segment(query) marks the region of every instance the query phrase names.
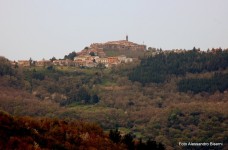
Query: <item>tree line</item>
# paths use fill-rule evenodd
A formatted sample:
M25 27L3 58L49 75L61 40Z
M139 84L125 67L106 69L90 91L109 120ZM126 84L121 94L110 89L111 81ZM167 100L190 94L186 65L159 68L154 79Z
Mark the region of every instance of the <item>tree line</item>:
M223 92L227 89L228 89L228 76L227 72L226 74L219 73L215 73L212 78L191 78L183 79L178 82L178 88L180 92L184 92L193 91L191 92L196 93L205 92L212 93L218 90L218 91Z
M157 143L157 142L150 139L149 139L145 142L142 141L142 139L140 139L137 141L134 140L135 137L130 133L127 134L122 136L118 130L119 129L114 129L116 130L110 130L109 134L109 138L115 143L119 144L121 143L126 145L128 150L165 150L165 146L161 143Z
M1 135L0 140L0 149L65 149L63 150L72 149L111 149L126 150L124 149L133 150L148 150L152 149L157 150L163 150L165 149L164 145L155 141L149 140L145 143L140 140L136 142L134 137L130 134L127 134L122 136L118 130L110 130L109 135L106 135L101 128L97 125L92 123L88 123L80 121L70 121L57 119L45 118L18 117L14 117L3 111L0 111L0 131Z
M228 52L227 50L221 51L223 50L219 50L215 52L199 52L194 49L184 52L180 53L170 52L161 52L155 56L151 56L142 58L140 65L133 69L133 71L129 73L129 79L133 81L137 81L143 83L143 84L150 83L163 83L169 80L170 77L174 75L177 76L185 76L187 72L195 74L196 73L209 72L227 69L228 65Z

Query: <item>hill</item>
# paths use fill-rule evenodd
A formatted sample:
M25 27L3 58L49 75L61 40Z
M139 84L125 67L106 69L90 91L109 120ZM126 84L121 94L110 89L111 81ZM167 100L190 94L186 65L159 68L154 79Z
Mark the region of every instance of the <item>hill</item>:
M119 145L115 145L107 136L105 136L101 128L96 125L87 123L72 121L68 122L63 120L52 119L42 118L18 117L14 117L4 112L0 111L0 135L1 133L0 142L0 149L37 149L35 150L42 149L124 149L124 146Z
M84 55L92 53L99 56L100 57L107 57L124 55L128 57L135 58L137 58L143 56L143 55L146 50L146 45L142 45L138 44L128 41L128 37L127 35L126 40L112 41L107 42L103 43L94 43L89 46L90 47L85 47L82 51L77 53L77 55Z
M208 52L202 53L194 51L187 51L183 53L172 53L162 52L155 56L141 59L141 63L132 63L116 66L112 68L93 68L87 69L71 67L39 67L11 68L10 71L4 71L0 78L1 80L0 85L2 93L0 95L0 108L15 115L24 116L24 115L53 117L61 119L80 120L94 122L98 124L106 131L113 129L118 128L121 134L125 134L130 133L143 141L150 139L165 144L167 149L180 149L184 148L177 143L182 142L208 142L223 143L223 146L209 147L221 149L227 147L228 137L227 129L228 113L227 109L228 105L227 80L227 51L212 52Z

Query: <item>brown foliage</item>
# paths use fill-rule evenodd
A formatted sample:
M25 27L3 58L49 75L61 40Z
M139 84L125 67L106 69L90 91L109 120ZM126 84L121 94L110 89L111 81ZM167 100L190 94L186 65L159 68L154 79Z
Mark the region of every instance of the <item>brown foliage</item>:
M44 118L17 117L13 117L8 114L4 112L0 111L0 149L125 149L120 145L115 144L109 140L107 136L105 136L101 128L96 125L78 121L67 122L63 120L52 119Z

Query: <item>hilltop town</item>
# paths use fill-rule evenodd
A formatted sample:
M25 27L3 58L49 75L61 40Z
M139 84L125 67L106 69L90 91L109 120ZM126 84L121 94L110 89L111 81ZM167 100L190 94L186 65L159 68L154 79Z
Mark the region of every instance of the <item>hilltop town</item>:
M128 41L128 37L127 35L125 40L114 41L110 41L105 43L94 43L80 51L80 52L75 53L75 57L72 59L46 60L44 59L39 61L27 60L18 60L18 62L13 61L12 64L26 67L31 66L31 65L40 67L44 66L48 66L52 65L57 66L68 66L83 67L87 67L89 68L98 66L98 64L101 64L106 67L110 67L124 63L128 63L133 62L133 61L139 59L135 56L136 57L131 57L125 56L131 53L137 52L144 53L146 50L146 45L142 45L138 44ZM115 54L111 55L108 53L111 51L117 52Z
M25 67L34 66L40 67L49 66L67 66L78 67L93 68L98 66L102 66L108 68L118 65L129 63L136 61L140 57L146 57L153 56L157 55L161 53L167 54L174 53L185 53L188 51L184 49L163 50L161 49L152 48L150 47L147 49L146 45L141 44L143 45L138 44L128 41L128 37L127 35L125 40L113 41L111 41L103 43L93 43L79 52L72 52L73 56L69 58L65 56L65 58L63 59L58 59L58 60L53 57L55 59L45 60L45 59L37 61L30 58L30 60L24 60L12 61L11 64ZM212 48L210 51L208 48L207 52L212 54L223 50L220 48ZM192 50L197 52L200 53L204 53L207 51L203 51L194 47ZM224 49L225 51L228 49Z
M70 63L75 63L79 65L101 64L102 60L106 60L107 65L117 62L127 60L132 58L122 56L102 57L89 50L93 48L88 47L85 54L68 55L62 60L45 60L36 62L31 60L26 61L27 65L43 66L45 67L17 67L11 66L10 62L4 57L0 57L0 109L18 116L42 116L60 119L75 120L83 120L91 122L96 122L106 130L112 129L119 127L120 132L117 133L125 134L130 133L137 138L146 140L152 138L156 141L164 144L169 149L179 149L175 145L177 140L189 140L193 139L219 142L225 144L227 135L226 129L228 128L227 122L228 92L228 49L217 48L207 51L200 51L197 47L190 50L170 50L165 51L158 49L148 48L139 62L134 62L134 58L132 64L102 70L104 67L96 69L88 69L72 67L47 67L44 65L70 65ZM40 129L36 127L35 136L39 132L42 137L45 127L46 121L43 121ZM59 131L55 125L57 121L54 119L53 136L54 138ZM64 122L59 124L66 127ZM35 141L42 146L42 142ZM82 133L83 137L88 135ZM214 130L208 130L209 127ZM13 138L16 140L21 138Z

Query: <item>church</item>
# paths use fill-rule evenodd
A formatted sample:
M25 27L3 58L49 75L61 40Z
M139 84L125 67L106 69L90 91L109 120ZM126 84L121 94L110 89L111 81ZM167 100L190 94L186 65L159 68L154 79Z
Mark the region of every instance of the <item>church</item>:
M118 50L122 51L126 50L137 51L145 51L146 49L146 45L142 45L131 42L128 39L128 35L126 35L126 39L124 40L115 41L111 41L104 43L94 43L90 45L91 48L98 49L96 48L101 49L105 50L103 51L108 50Z

